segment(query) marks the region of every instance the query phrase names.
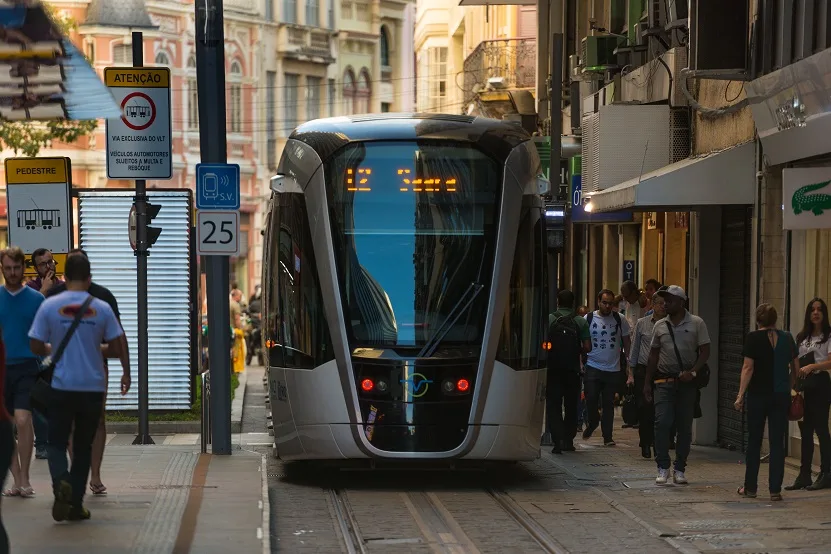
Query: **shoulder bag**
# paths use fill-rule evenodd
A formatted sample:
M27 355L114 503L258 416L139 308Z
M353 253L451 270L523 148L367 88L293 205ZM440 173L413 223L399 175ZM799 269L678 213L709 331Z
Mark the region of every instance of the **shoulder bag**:
M79 311L75 315L74 319L52 356L46 358L42 364L41 370L38 375L37 379L30 393L30 401L33 407L43 414L46 414L52 398L52 390L51 383L55 367L61 358L64 351L80 323L82 318L94 298L90 295L80 307Z
M692 383L699 389L705 388L709 383L710 377L710 367L705 363L697 373L695 378L693 379ZM673 330L668 318L665 322L671 338L678 363L680 371L684 371L684 367L680 352L678 349Z

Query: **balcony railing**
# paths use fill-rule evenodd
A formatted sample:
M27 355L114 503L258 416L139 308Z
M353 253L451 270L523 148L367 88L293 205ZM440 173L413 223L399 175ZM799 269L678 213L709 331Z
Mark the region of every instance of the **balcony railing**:
M536 39L498 39L481 42L465 60L463 65L465 101L473 99L477 93L485 90L490 79L501 79L493 88L502 89L518 89L535 87L536 82Z
M278 50L283 53L296 56L309 56L319 58L323 58L323 63L331 63L331 37L329 31L321 29L297 26L285 26L280 30L278 46Z

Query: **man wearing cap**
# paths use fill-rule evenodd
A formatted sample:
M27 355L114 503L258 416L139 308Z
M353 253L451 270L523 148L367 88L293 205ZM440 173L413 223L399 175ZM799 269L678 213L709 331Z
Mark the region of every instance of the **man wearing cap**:
M710 353L710 340L705 322L699 317L691 314L684 308L687 297L685 291L677 285L672 285L656 293L665 299L667 317L655 324L653 333L644 389L644 396L647 401L653 400L653 388L649 385L654 382L655 430L655 458L658 468L656 485L666 485L669 479L671 459L669 453L670 435L674 424L677 429L676 457L672 481L680 486L688 483L685 475L686 463L690 450L697 389L693 382L697 374L708 360Z

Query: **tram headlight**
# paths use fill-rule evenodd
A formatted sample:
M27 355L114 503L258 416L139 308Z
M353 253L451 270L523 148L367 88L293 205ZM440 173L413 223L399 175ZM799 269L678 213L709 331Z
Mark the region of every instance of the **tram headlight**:
M453 393L455 389L455 386L453 382L449 380L445 380L447 381L444 381L442 386L445 393Z
M378 392L384 393L388 390L388 386L387 382L383 380L379 380L376 384L375 386Z

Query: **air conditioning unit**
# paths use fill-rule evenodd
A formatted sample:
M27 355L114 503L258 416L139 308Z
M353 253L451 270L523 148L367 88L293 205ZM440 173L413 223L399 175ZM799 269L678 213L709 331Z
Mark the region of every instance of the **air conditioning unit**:
M613 36L587 36L581 40L581 59L584 72L605 72L609 66L617 66L617 56L613 53L621 39Z
M750 0L691 0L689 18L690 39L689 70L690 75L716 79L745 80L749 78L749 58Z

